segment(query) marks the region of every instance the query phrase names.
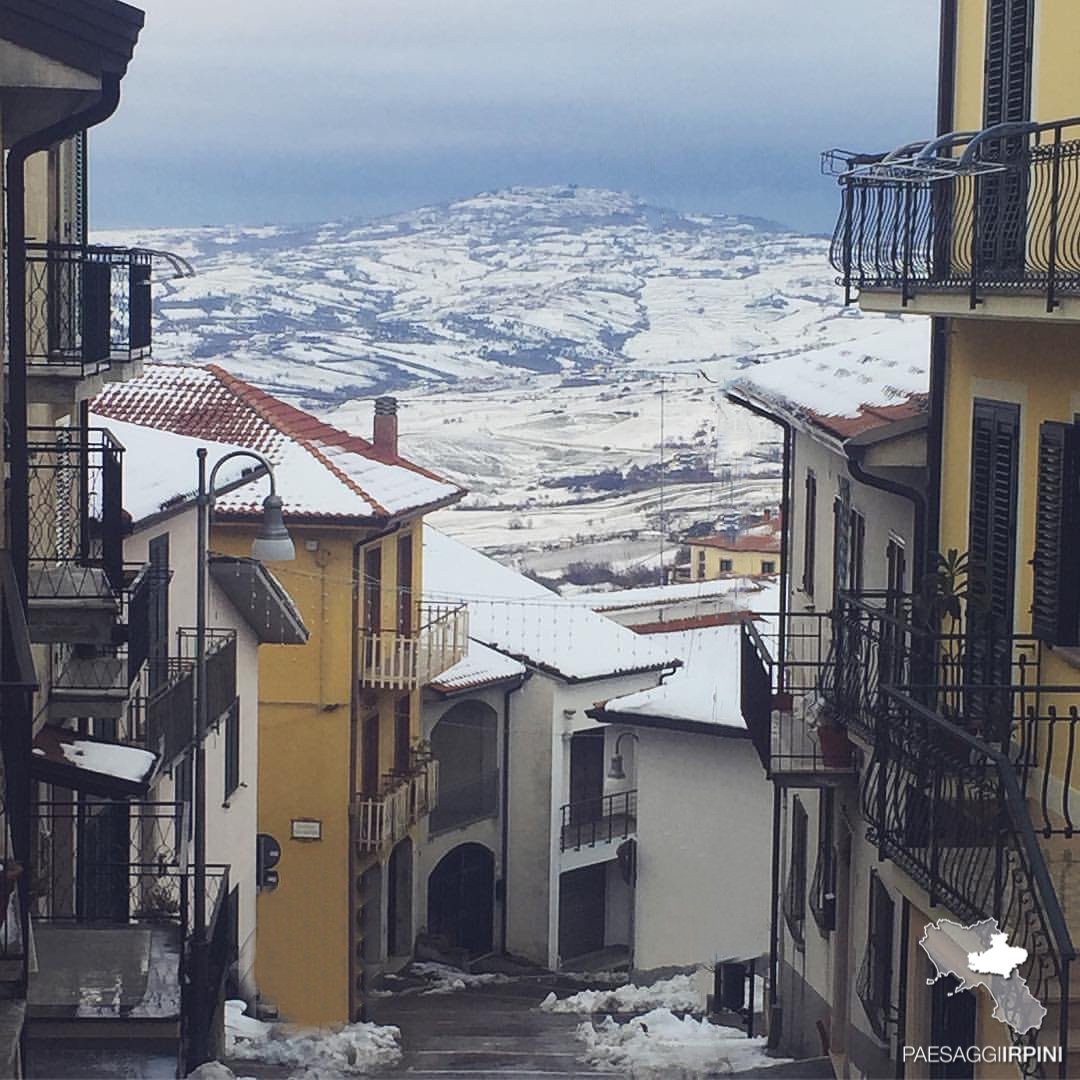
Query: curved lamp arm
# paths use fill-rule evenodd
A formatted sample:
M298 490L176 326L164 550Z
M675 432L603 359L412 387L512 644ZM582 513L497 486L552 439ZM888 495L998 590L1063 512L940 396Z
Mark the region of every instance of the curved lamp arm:
M210 473L207 488L207 495L212 504L216 494L215 482L220 469L227 461L243 457L256 461L265 469L270 481L270 496L276 496L276 484L274 471L272 465L266 457L256 451L242 450L234 450L223 455L214 465Z
M623 731L618 735L607 775L609 779L618 780L626 780L626 775L623 763L623 757L619 749L624 738L631 738L635 743L640 739L634 731Z

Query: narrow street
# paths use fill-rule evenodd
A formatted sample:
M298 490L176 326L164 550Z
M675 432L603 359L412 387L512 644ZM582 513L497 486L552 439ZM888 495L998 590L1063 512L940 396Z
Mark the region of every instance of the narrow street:
M536 1007L552 990L562 995L579 990L581 986L553 975L518 978L506 983L489 984L448 993L425 993L415 990L377 999L370 1018L380 1024L394 1024L402 1030L403 1059L384 1075L405 1074L416 1077L568 1077L596 1075L596 1071L580 1060L582 1047L573 1034L583 1017L542 1012Z

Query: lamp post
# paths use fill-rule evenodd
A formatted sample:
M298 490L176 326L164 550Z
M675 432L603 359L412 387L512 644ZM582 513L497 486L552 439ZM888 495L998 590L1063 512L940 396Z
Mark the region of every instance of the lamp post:
M209 554L209 521L216 494L216 482L219 471L226 462L238 458L251 458L264 469L270 480L270 492L263 502L263 520L252 546L252 556L262 561L289 561L295 557L294 546L283 521L282 500L277 493L273 467L263 455L253 451L237 450L224 454L214 465L207 479L207 450L201 447L197 450L198 466L196 581L197 597L196 620L195 713L195 749L193 917L191 997L193 1018L189 1050L188 1072L210 1059L209 941L207 937L206 898L206 767L205 740L209 724L206 651L207 581Z
M636 733L629 731L623 731L618 735L607 775L609 779L618 780L626 780L623 758L619 748L624 738L631 738L635 743L639 740Z

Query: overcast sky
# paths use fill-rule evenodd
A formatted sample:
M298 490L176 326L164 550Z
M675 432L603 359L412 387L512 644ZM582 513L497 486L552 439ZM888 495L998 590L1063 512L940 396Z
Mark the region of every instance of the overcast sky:
M878 150L933 132L938 0L553 0L142 0L148 21L127 76L120 111L93 135L93 216L98 227L299 222L373 216L514 184L575 183L619 188L678 209L754 214L817 232L830 230L836 207L835 183L819 175L818 152L831 145Z

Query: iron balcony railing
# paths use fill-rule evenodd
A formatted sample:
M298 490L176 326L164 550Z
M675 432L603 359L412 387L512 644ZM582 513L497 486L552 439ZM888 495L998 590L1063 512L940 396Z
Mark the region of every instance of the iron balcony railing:
M928 892L930 905L940 904L967 923L994 918L1013 945L1027 949L1028 960L1018 969L1035 999L1059 1004L1058 1031L1048 1024L1041 1037L1045 1043L1068 1046L1069 968L1076 955L1058 893L1031 820L1023 785L1023 768L1012 754L996 747L916 700L912 693L884 685L879 700L880 722L876 725L873 757L863 775L861 798L870 841ZM1038 1027L1013 1039L1027 1046L1041 1039Z
M195 680L196 654L196 636L193 630L182 628L178 631L179 656L148 660L142 701L138 701L132 714L132 730L137 733L141 727L145 747L160 755L161 767L168 768L185 753L195 740L196 720ZM213 629L206 634L208 718L213 729L232 708L237 698L237 677L236 634L235 630Z
M578 850L629 838L636 834L637 812L637 789L632 789L565 804L561 808L560 851Z
M153 255L150 251L93 245L27 243L26 248L26 359L31 375L63 371L86 375L105 370L113 363L129 362L149 355L151 344L151 278Z
M422 603L420 607L420 622L417 632L404 633L397 629L370 631L366 629L360 631L360 682L364 687L408 690L427 685L465 657L468 640L468 610L465 604Z
M412 827L432 812L438 803L439 764L436 759L417 755L411 769L407 772L387 774L383 779L382 790L377 797L354 797L352 809L354 837L360 853L375 853L387 850L406 836Z
M741 624L740 641L741 710L751 740L768 775L779 782L794 782L797 778L815 774L825 779L850 772L854 764L844 739L837 745L823 709L824 695L832 680L832 617L830 613L793 612L759 615L760 621L746 620Z
M75 427L71 428L30 428L28 435L29 491L29 593L32 600L110 600L126 583L123 555L124 525L122 483L122 446L104 429Z
M841 160L842 207L831 243L831 261L850 300L853 289L898 290L905 305L920 291L958 291L966 294L970 308L975 309L988 292L1020 292L1044 296L1047 310L1052 312L1063 295L1080 295L1080 118L1070 118L1049 123L1002 126L979 134L963 133L902 155L849 155L833 151L825 156L827 166Z

